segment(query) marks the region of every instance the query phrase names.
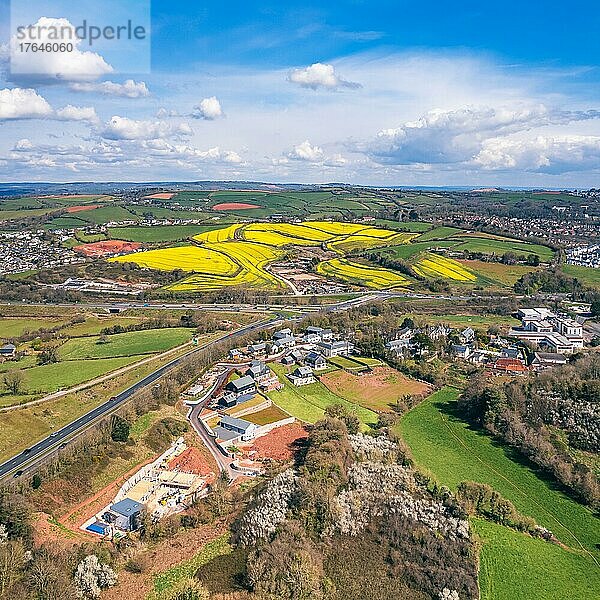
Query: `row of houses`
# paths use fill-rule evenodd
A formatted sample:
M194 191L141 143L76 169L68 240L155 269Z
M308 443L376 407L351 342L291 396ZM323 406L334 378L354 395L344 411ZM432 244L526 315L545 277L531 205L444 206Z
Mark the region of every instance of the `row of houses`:
M395 336L388 340L385 345L386 349L399 355L405 353L405 351L410 351L421 350L413 340L417 334L422 333L432 341L438 341L448 337L454 330L448 326L443 324L428 326L422 329L416 328L405 327L396 332ZM461 344L470 344L474 342L476 337L475 331L470 326L457 333Z

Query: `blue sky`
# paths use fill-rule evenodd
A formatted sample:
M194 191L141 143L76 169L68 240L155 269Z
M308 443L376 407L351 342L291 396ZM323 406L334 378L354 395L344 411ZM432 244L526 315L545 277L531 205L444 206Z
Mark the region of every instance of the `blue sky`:
M10 4L0 0L0 177L4 180L157 180L240 179L312 182L342 181L378 185L496 185L558 187L600 186L600 37L596 35L600 8L592 2L400 2L217 2L153 1L151 15L151 69L143 68L146 46L80 45L72 56L25 57L36 74L16 74L9 69ZM20 15L26 6L28 19L63 19L74 27L84 18L105 26L128 16L146 24L143 0L101 3L34 0L18 5Z

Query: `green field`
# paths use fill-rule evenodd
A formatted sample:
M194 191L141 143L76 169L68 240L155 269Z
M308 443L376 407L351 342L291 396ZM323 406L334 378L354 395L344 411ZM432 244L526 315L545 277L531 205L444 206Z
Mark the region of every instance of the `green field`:
M161 242L185 240L202 232L221 228L222 224L217 225L170 225L147 227L121 227L111 228L108 230L110 238L128 241L139 242Z
M128 356L117 358L109 358L94 360L74 360L67 363L56 363L23 369L24 383L22 392L20 396L6 395L0 395L0 405L5 406L11 405L32 399L35 395L51 393L77 385L138 361L144 357L136 356Z
M271 364L272 369L277 373L280 379L285 385L282 390L271 392L267 396L286 412L304 422L313 423L323 418L325 409L332 404L340 403L347 407L350 411L355 413L363 425L374 425L377 421L377 415L372 411L345 400L334 394L319 382L299 387L292 385L285 375L287 371L283 365Z
M408 232L421 233L428 231L432 228L432 224L427 222L413 221L400 222L384 219L377 219L375 222L377 226L389 229L395 229Z
M67 319L45 318L0 318L0 341L20 336L27 331L32 332L42 328L49 329L58 326L67 322Z
M593 268L575 265L564 265L562 268L566 274L576 278L585 284L598 288L600 287L600 268Z
M515 505L520 512L533 518L541 525L551 530L565 544L582 554L581 559L587 562L589 553L600 555L596 545L600 539L600 520L596 519L588 509L558 490L553 482L540 476L520 461L517 455L482 432L473 429L455 415L458 390L451 388L444 388L430 397L403 417L398 426L398 431L411 448L416 462L431 473L437 480L453 489L462 481L471 480L489 484Z
M445 226L440 226L425 232L417 238L418 242L422 242L426 241L446 239L463 232L463 230L457 228Z
M167 328L161 329L136 331L106 336L107 343L99 343L99 338L93 337L73 338L65 342L59 349L59 355L62 360L90 359L137 355L162 352L191 340L192 330L184 328Z
M456 250L474 252L493 255L501 255L507 252L513 252L520 255L536 254L542 261L547 262L551 260L554 253L551 249L545 246L512 240L500 240L481 238L455 238L452 240L460 240L464 239L464 242L456 246Z
M107 205L96 209L83 211L77 213L77 218L94 224L102 224L114 221L137 221L141 220L141 217L132 213L122 206L116 205Z
M499 525L478 519L473 519L471 523L475 532L484 540L480 555L479 583L482 600L586 600L600 596L600 576L598 568L591 563L557 545L527 536Z

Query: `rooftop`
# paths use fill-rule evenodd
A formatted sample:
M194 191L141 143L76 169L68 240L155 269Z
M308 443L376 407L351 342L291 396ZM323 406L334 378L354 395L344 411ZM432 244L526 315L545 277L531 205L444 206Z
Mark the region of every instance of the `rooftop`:
M112 505L110 509L111 511L120 515L128 517L134 515L139 514L144 508L144 506L138 502L129 498L126 498Z

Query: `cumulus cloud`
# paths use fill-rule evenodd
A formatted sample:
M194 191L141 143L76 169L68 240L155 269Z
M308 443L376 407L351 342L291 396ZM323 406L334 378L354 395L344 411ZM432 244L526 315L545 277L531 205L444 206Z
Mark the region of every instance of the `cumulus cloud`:
M100 134L103 138L113 140L148 140L187 136L191 135L192 131L187 123L170 123L163 121L135 120L119 116L113 116L105 125L101 130Z
M68 19L60 18L41 17L33 26L33 30L25 29L25 38L19 40L15 35L11 39L11 76L15 79L25 78L46 81L93 81L104 75L113 72L113 67L106 62L103 57L94 52L80 50L81 40L76 36L75 27ZM50 37L52 31L61 31L61 40L73 44L73 50L69 52L20 52L18 48L20 43L35 43L39 44L58 41Z
M8 88L0 90L0 119L6 120L17 119L44 118L53 115L53 110L49 103L33 89L25 89L17 88L9 89Z
M204 98L199 104L194 107L194 111L192 115L195 118L209 120L214 120L224 116L220 102L214 95L213 97Z
M298 145L296 145L288 155L291 159L307 161L308 162L318 162L322 160L324 156L323 148L312 144L307 140Z
M58 120L75 121L79 121L91 123L97 123L99 120L95 110L93 107L77 107L72 105L68 105L60 109L57 109L55 115Z
M116 174L122 173L122 169L147 169L151 172L171 173L175 170L192 174L197 170L211 166L224 169L232 174L244 161L234 150L223 150L217 146L205 150L194 147L186 143L175 143L162 139L138 140L111 140L97 139L85 144L62 145L35 144L25 137L15 144L9 156L1 158L15 169L26 170L35 166L40 170L61 168L76 172L94 172L101 167L105 173L111 167Z
M128 79L122 83L116 83L111 81L97 82L75 82L70 85L70 89L79 92L84 92L99 93L104 95L121 97L134 99L135 98L148 97L150 93L144 81L136 82L132 79Z
M315 90L322 88L330 90L341 88L359 88L362 86L358 83L347 81L338 76L335 72L334 66L330 64L315 63L305 68L293 70L288 76L288 80L303 87Z
M593 119L600 116L600 111L569 111L549 110L542 104L533 106L523 106L495 108L491 107L468 107L455 110L432 110L414 122L410 121L397 128L383 130L379 132L375 141L367 145L367 154L376 162L393 165L424 164L450 164L463 163L471 160L481 151L486 140L505 137L518 132L523 132L549 125L562 125L577 121Z
M571 135L554 137L538 136L532 139L524 139L497 138L484 141L482 149L473 160L474 164L485 170L517 170L541 172L553 174L559 174L590 169L597 170L600 163L600 137Z

